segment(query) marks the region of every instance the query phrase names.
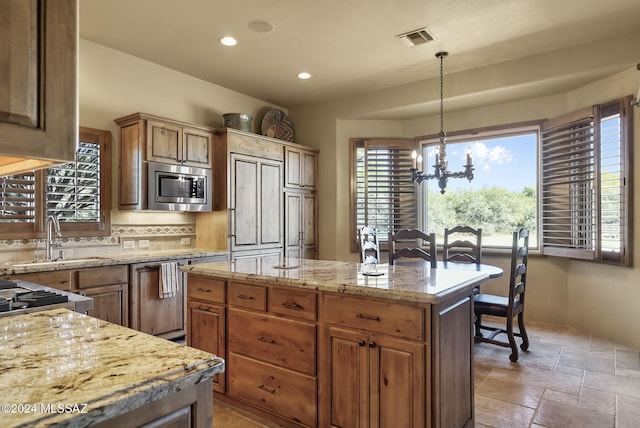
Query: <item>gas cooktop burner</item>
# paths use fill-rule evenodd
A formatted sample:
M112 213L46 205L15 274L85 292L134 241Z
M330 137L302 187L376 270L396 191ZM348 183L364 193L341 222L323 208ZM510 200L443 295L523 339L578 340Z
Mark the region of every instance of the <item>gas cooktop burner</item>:
M53 292L41 290L34 291L18 286L16 282L4 280L0 280L0 312L6 312L18 309L22 309L43 306L69 302L69 296Z

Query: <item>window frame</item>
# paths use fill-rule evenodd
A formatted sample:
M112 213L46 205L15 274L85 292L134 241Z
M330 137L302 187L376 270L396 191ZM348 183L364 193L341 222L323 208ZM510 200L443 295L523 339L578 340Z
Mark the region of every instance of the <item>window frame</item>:
M447 144L462 144L490 138L503 138L521 135L527 133L536 133L537 137L536 148L538 154L540 144L542 120L527 121L504 124L447 132ZM440 138L440 134L430 134L415 137L416 144L419 148L419 152L426 160L425 148L437 146ZM426 189L422 189L417 193L418 203L418 227L427 231L424 221L428 203L425 199ZM537 180L534 184L536 189L536 229L540 231L539 182L540 184L539 159L537 159L535 164ZM490 247L483 242L483 251L500 252L510 251L510 246L495 245ZM534 252L539 248L540 233L537 232L537 242L530 241L530 250ZM427 173L432 173L428 160L423 162L423 170ZM450 169L456 171L465 169L463 164L450 165ZM438 236L441 231L434 231ZM459 178L453 180L464 180Z
M408 180L410 176L409 166L412 161L410 153L418 148L414 139L396 138L350 138L350 224L349 229L351 238L350 243L351 252L358 252L358 227L365 226L358 223L358 208L357 204L358 197L357 186L358 182L357 169L357 151L360 145L364 145L366 151L366 146L369 145L383 149L407 151L406 156L401 156L399 159L401 163L406 164L406 173ZM386 250L388 247L387 242L388 236L383 233L379 235L380 250ZM367 226L378 227L376 224L367 224ZM413 194L415 200L415 186L411 183L414 187ZM404 173L405 169L403 166L402 170ZM416 203L416 213L418 208ZM399 193L405 194L404 191Z
M91 237L109 236L111 232L110 214L111 210L111 159L112 155L110 131L80 126L79 131L79 141L98 144L100 149L100 222L70 222L60 221L60 227L64 238ZM46 235L45 227L46 211L46 170L57 168L55 166L44 169L33 171L35 186L34 222L0 223L0 236L4 239L43 239Z
M588 240L593 242L593 248L580 248L585 246L552 245L558 232L553 228L558 224L565 227L564 233L569 229L568 223L554 222L553 211L548 209L547 217L549 221L542 222L540 237L542 255L564 257L592 262L624 266L628 267L632 266L632 247L630 243L633 231L633 196L632 192L633 174L633 117L631 109L631 96L621 98L588 107L545 121L542 132L548 135L546 142L540 141L541 159L541 193L544 185L550 186L554 177L551 171L546 179L543 175L545 166L542 160L542 149L548 149L563 131L565 134L581 125L587 132L579 135L592 135L591 140L571 135L570 140L574 140L586 147L590 141L592 154L586 159L590 160L593 169L589 183L593 187L592 191L593 203L591 227ZM602 250L602 222L601 211L603 204L601 172L601 121L608 111L615 110L620 116L620 230L620 252ZM575 196L568 195L563 205L575 204ZM541 206L541 217L546 215ZM577 217L572 214L571 220ZM580 169L586 171L588 167ZM553 169L550 165L547 169Z

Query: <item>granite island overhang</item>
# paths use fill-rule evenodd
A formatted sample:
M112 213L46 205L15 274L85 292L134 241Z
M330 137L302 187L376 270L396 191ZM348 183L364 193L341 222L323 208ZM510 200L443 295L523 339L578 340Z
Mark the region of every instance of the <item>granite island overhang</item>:
M238 258L231 262L215 262L182 267L187 274L188 344L224 356L228 369L214 382L214 396L284 426L324 427L333 426L469 427L474 425L473 402L473 288L489 278L486 273L414 266L377 265L374 272L358 263L275 257Z
M363 265L359 263L291 258L264 257L262 258L247 258L226 262L214 262L182 267L183 272L195 274L248 282L256 282L293 287L413 302L434 304L440 301L449 294L473 287L489 278L486 274L474 271L464 271L449 269L432 269L421 265L417 266L380 264L368 275L363 274Z
M225 361L216 355L181 345L65 309L52 309L39 312L0 318L0 396L2 400L2 427L23 427L56 426L60 427L137 426L171 415L199 427L210 427L212 423L212 407L211 378L225 369Z

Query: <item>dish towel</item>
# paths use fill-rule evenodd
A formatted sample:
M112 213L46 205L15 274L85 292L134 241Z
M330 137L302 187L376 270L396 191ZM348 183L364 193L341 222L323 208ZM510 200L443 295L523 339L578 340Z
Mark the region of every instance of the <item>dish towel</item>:
M159 293L159 298L170 298L175 296L179 290L179 275L178 264L175 262L170 262L168 263L161 263L160 268Z

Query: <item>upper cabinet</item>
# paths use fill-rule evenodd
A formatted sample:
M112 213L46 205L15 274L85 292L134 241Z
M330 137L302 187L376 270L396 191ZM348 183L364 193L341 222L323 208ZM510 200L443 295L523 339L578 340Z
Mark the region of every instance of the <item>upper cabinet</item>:
M147 134L147 160L152 161L209 168L211 167L211 157L212 135L211 131L188 126L181 126L168 122L163 122L150 119L146 120Z
M168 164L211 169L213 162L213 129L204 126L194 125L141 113L136 113L114 120L118 126L119 153L119 168L120 172L118 197L120 209L147 209L147 203L146 197L148 185L147 181L148 165L149 161Z
M317 154L315 151L289 146L285 146L285 161L286 165L285 186L289 188L293 188L311 190L315 190L316 185L315 182L317 162Z
M4 175L37 169L74 160L78 138L77 95L78 7L77 0L2 0L0 4L0 15L3 19L0 28L0 127L0 174Z

